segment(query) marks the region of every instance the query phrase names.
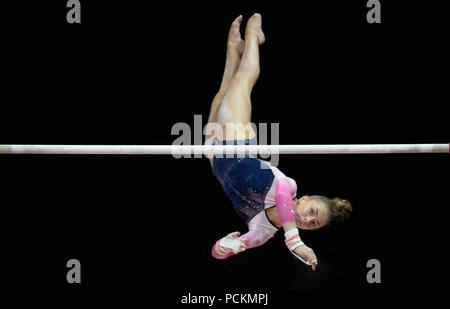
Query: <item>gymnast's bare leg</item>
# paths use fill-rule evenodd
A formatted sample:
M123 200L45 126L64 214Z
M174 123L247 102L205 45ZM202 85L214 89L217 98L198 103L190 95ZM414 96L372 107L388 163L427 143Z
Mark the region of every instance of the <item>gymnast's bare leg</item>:
M252 129L247 126L251 121L251 102L250 97L252 89L258 78L260 73L259 60L259 45L264 43L265 39L261 26L261 15L256 13L247 22L245 33L245 42L240 38L239 28L242 21L242 16L238 17L231 26L227 45L227 58L225 70L220 90L214 99L212 104L208 123L219 123L222 127L221 136L217 137L225 140L239 140L252 138L257 135ZM212 158L210 160L212 166Z
M223 140L239 140L250 139L256 136L255 132L249 125L251 121L251 102L250 98L251 92L259 76L260 71L259 60L259 45L264 43L265 39L261 26L261 15L256 12L247 22L245 33L245 46L239 67L232 79L219 110L218 121L222 126Z
M226 93L233 77L237 71L239 67L241 61L241 57L243 53L245 45L245 42L242 40L240 32L240 26L243 19L242 15L241 15L235 19L230 27L227 44L226 59L226 63L220 88L218 92L215 96L212 102L208 119L208 123L217 123L219 108ZM215 134L211 134L206 136L206 140L210 139ZM218 138L222 138L222 134L219 134ZM212 158L210 158L211 165L212 167Z

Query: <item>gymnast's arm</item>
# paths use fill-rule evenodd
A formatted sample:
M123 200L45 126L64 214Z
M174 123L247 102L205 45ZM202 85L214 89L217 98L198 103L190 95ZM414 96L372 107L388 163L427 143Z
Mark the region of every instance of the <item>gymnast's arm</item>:
M279 218L285 232L286 233L294 229L297 229L294 210L294 206L290 192L290 185L287 179L280 179L277 185L275 196L276 208Z
M281 179L277 185L275 196L276 207L279 218L285 232L285 242L290 251L298 258L307 265L311 265L314 271L317 265L317 259L312 249L305 245L300 238L296 224L294 209L294 205L292 199L289 181L286 179Z

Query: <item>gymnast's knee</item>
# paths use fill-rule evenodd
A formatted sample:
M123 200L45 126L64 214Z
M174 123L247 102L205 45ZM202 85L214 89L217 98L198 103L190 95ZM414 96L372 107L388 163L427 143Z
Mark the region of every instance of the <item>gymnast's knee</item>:
M232 85L236 85L237 84L239 85L246 84L251 87L255 84L258 78L260 73L259 66L257 67L240 67L236 73L233 77L232 81Z

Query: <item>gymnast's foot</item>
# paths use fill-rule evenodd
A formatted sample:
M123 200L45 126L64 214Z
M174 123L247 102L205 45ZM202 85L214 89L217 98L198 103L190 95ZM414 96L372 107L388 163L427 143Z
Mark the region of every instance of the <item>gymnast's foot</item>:
M242 40L240 32L240 26L242 22L242 15L239 15L233 22L230 28L227 45L228 50L239 52L237 53L241 56L243 52L245 47L245 43L244 40Z
M260 14L256 13L250 17L247 23L246 30L246 39L249 34L253 33L257 35L259 45L263 44L265 41L265 36L262 30L262 18Z

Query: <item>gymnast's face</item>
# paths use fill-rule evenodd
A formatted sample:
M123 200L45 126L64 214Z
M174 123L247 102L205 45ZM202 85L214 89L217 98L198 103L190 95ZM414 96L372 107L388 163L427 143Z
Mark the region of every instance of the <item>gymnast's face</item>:
M324 226L328 223L329 219L329 212L326 205L321 201L317 199L312 199L306 195L298 199L295 206L295 210L296 224L298 228L305 230L313 230L318 229Z

